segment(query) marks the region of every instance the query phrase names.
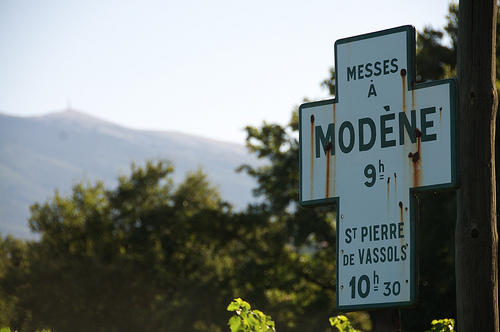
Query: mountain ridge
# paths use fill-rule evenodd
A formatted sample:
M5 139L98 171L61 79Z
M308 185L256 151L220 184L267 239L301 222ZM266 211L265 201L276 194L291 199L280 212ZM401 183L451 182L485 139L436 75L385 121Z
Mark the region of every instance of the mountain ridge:
M251 190L256 187L256 181L245 174L236 173L235 169L242 164L249 164L255 166L264 164L253 155L250 155L244 146L176 132L138 130L126 128L72 109L63 111L35 117L18 117L0 113L0 205L0 234L28 238L34 236L29 231L27 221L30 205L36 202L45 202L57 189L63 194L69 194L73 184L84 179L92 181L103 180L107 188L116 185L118 175L129 175L131 162L142 166L147 159L166 159L173 162L175 169L173 177L175 183L180 183L189 171L194 171L200 167L208 176L210 182L219 188L222 198L234 205L235 209L241 209L254 200Z

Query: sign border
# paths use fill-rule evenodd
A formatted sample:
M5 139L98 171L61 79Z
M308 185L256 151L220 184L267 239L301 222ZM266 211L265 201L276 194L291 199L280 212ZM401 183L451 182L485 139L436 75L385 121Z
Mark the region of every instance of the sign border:
M451 178L449 183L409 188L410 193L410 241L411 245L410 254L410 279L411 284L409 301L350 305L340 306L338 295L336 299L336 305L338 310L348 311L372 309L384 309L410 307L416 305L418 297L418 286L419 216L417 193L424 192L456 189L460 185L458 151L458 129L457 106L458 89L457 80L453 78L416 84L415 80L416 70L415 66L416 50L416 30L411 24L369 33L337 40L334 45L335 57L335 68L338 68L337 45L402 32L406 32L407 64L407 81L408 91L421 89L444 84L449 85L450 110ZM302 130L299 131L299 204L303 207L309 207L333 205L336 211L335 227L339 230L340 202L340 196L304 201L303 200L302 172L303 168L302 151ZM299 128L302 128L302 109L339 103L338 85L335 85L335 98L301 104L298 111L299 119ZM339 235L337 232L336 237L336 275L339 275ZM337 281L336 291L339 295L340 286ZM335 81L337 82L338 70L335 70Z

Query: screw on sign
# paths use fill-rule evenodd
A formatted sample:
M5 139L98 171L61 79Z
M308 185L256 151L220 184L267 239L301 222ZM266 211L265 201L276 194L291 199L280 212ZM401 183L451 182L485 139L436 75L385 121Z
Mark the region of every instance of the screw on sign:
M414 85L415 30L411 25L338 40L335 44L335 71L336 93L335 99L303 104L299 107L300 163L300 205L305 206L335 205L337 213L337 307L342 310L353 310L414 306L417 300L417 266L416 237L418 204L414 194L418 191L431 191L456 187L458 182L456 140L456 81L452 79Z

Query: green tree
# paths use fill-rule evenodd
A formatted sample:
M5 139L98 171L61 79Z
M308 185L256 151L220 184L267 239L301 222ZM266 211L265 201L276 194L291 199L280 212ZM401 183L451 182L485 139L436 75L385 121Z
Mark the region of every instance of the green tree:
M42 204L34 204L31 209L30 228L41 236L39 241L29 243L22 261L26 268L22 269L4 259L0 285L15 308L14 312L2 316L2 323L15 329L30 330L49 328L53 331L83 331L172 330L221 331L226 324L225 306L229 298L233 298L233 289L238 288L239 276L234 269L239 263L234 254L244 255L232 247L239 238L238 222L246 221L241 215L232 212L230 205L221 200L217 189L210 185L206 175L200 170L189 173L183 183L175 186L171 180L172 167L166 161L149 162L143 167L132 166L131 175L119 177L117 188L108 191L101 182L76 184L69 196L65 197L56 192L53 198ZM13 247L8 238L1 243L0 250Z
M58 192L44 203L34 204L31 209L30 228L41 237L38 241L23 243L22 264L12 264L12 253L3 255L0 287L11 307L2 318L2 323L16 330L39 330L49 327L52 331L121 330L163 330L221 331L226 328L227 314L224 310L228 299L243 295L271 310L282 324L282 331L300 331L312 326L316 331L328 328L328 317L334 313L334 270L333 251L335 238L332 227L333 213L314 210L295 209L296 184L282 197L290 203L283 203L281 199L249 207L246 211L234 212L200 170L188 174L184 182L175 187L171 179L172 167L164 161L146 163L144 167L133 166L130 176L121 176L115 189L106 189L102 182L76 184L69 196L62 196ZM295 167L296 157L291 150L287 152L288 159L278 162L280 169ZM0 244L13 252L16 246L6 240ZM321 223L304 223L305 218L318 219ZM269 178L274 181L287 181L285 175L281 180ZM302 229L309 229L305 236Z
M25 313L19 307L20 295L24 290L21 284L17 281L21 279L28 269L27 259L28 245L23 241L15 238L10 235L4 238L0 237L0 279L2 282L0 289L0 327L8 326L13 322L18 322L24 320Z

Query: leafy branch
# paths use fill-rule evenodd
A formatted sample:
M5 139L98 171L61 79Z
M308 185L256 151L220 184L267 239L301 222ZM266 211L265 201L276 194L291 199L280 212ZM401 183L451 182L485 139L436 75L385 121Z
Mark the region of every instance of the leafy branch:
M262 312L258 310L251 310L250 304L239 297L228 305L227 310L230 311L234 311L236 314L231 317L228 324L230 326L231 332L263 332L268 331L275 332L275 325L270 316L267 316Z

